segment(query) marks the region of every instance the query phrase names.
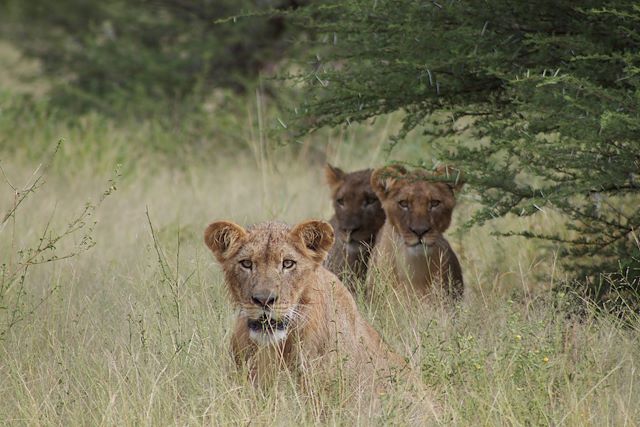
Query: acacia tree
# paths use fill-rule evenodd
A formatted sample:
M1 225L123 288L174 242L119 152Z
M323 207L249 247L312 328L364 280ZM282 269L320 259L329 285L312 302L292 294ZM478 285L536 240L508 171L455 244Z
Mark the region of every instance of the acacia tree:
M520 229L512 233L557 242L562 249L564 264L597 301L604 305L622 301L640 308L640 245L638 241L640 222L640 30L640 6L624 0L594 1L556 1L510 2L506 1L340 0L302 8L296 12L297 23L319 35L313 41L321 54L316 55L312 67L293 77L304 82L307 101L293 118L301 132L367 119L399 110L405 111L403 130L390 141L391 148L416 127L431 139L441 159L464 169L471 184L476 188L484 206L471 221L476 224L507 215L529 216L550 208L565 215L567 231L548 230L537 233Z

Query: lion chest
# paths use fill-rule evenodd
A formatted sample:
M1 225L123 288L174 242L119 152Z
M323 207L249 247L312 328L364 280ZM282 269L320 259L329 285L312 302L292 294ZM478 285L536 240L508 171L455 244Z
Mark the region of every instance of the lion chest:
M246 363L250 378L254 383L263 384L271 383L277 378L283 375L287 376L291 374L296 376L309 372L314 372L326 365L333 354L330 341L326 337L326 332L325 328L307 324L306 327L291 331L286 340L277 344L260 345L247 339L244 343L241 359Z
M432 257L435 256L434 252L431 248L420 245L417 246L401 248L396 259L396 268L404 282L411 284L414 289L424 292L428 292L432 279L432 272L430 267L432 264Z

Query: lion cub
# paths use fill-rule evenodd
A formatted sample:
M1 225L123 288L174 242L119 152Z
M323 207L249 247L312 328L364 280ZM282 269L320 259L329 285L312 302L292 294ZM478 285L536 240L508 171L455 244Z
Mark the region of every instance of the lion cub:
M372 170L368 169L347 173L327 163L325 170L326 180L331 190L335 215L329 220L336 233L336 241L330 251L325 264L328 269L340 277L345 284L351 291L355 292L357 284L365 281L371 251L375 243L377 235L385 220L385 214L378 198L372 188L370 182Z
M336 276L323 267L322 263L334 241L332 226L322 221L306 221L292 228L282 223L267 222L245 229L231 222L219 221L208 225L203 239L223 268L226 284L233 303L239 309L231 342L232 352L238 364L247 363L251 380L262 384L283 368L301 375L304 384L306 374L317 374L322 371L334 379L340 362L354 376L357 385L377 383L379 379L391 377L394 369L404 368L404 360L389 349L380 336L360 315L352 296Z
M455 194L464 184L459 171L444 165L433 172L416 169L411 172L401 166L395 165L389 167L378 169L372 174L371 184L382 203L387 219L379 235L373 255L371 268L381 274L390 273L392 284L422 299L432 298L437 293L455 300L462 297L464 286L461 268L455 253L443 235L451 223L451 216L456 203ZM367 282L368 292L373 292L375 281L370 273ZM448 183L434 179L449 179Z

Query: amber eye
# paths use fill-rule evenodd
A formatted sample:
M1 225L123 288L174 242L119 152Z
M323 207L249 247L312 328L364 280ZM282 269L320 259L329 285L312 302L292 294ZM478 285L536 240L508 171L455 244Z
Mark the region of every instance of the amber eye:
M434 208L440 205L442 203L438 200L432 200L430 203L430 208Z
M241 266L246 269L251 269L252 267L252 262L251 260L245 259L246 260L241 260L240 263Z
M398 202L398 205L403 209L408 209L409 205L408 201L406 200L402 200Z
M336 200L336 202L339 206L343 206L344 204L344 199L342 198L340 198Z
M295 261L289 259L285 259L282 264L284 269L289 269L293 267L296 263Z

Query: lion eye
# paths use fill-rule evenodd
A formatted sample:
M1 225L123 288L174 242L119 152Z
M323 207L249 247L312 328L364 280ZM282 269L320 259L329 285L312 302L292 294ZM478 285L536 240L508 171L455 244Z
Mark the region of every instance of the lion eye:
M336 200L336 202L339 206L343 206L344 204L344 199L342 198L340 198Z
M409 205L408 201L406 200L402 200L398 202L398 205L403 209L408 209Z
M246 269L251 269L252 267L252 261L247 259L243 260L242 260L239 262L242 267Z
M438 200L432 200L430 203L430 208L434 208L440 205L442 203Z
M289 269L293 267L296 263L295 261L289 259L285 259L282 264L284 269Z
M365 206L369 206L374 204L377 200L378 199L372 196L367 196L365 200Z

